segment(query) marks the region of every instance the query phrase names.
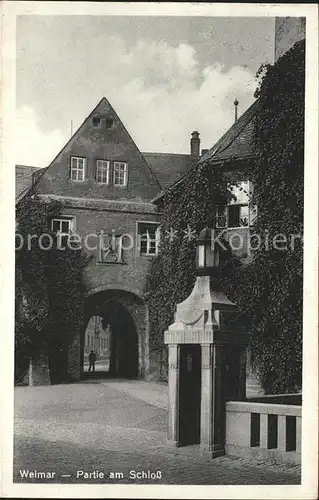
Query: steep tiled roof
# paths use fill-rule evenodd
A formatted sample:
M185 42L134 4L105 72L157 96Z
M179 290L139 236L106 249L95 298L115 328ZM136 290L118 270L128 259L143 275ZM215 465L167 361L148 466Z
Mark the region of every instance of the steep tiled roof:
M15 167L16 185L16 199L26 191L28 190L32 183L32 176L35 172L39 172L41 169L37 167L21 165L16 165Z
M152 170L155 176L163 189L166 189L182 176L191 168L191 158L189 154L154 153L146 152L142 152L143 156Z
M253 155L254 153L254 142L253 138L254 130L254 118L260 102L257 100L251 105L215 144L202 158L203 161L212 160L216 160L238 159Z
M214 146L205 153L194 167L195 167L204 161L210 161L211 163L220 162L235 161L253 157L255 152L254 149L254 119L259 106L259 102L257 99L238 119L214 145ZM166 189L174 189L176 186L181 184L187 176L188 172L187 172L179 179L178 179ZM165 189L151 201L155 202L161 198L165 192Z

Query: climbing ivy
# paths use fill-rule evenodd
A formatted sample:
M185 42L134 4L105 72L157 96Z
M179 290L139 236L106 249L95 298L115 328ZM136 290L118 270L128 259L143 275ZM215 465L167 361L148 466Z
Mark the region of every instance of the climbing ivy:
M289 247L285 250L276 250L267 247L267 237L270 242L275 234L284 234L290 243L292 235L303 235L303 157L304 119L304 42L300 41L272 66L262 67L258 73L260 80L255 96L260 100L255 125L255 143L256 159L247 171L254 186L254 197L251 201L258 205L258 219L250 235L260 235L263 243L257 250L252 250L252 259L249 265L242 265L238 259L225 254L222 266L222 280L228 296L238 304L238 324L245 328L249 339L253 363L261 384L267 393L277 393L298 390L301 384L302 292L302 245L300 236L296 238L294 248ZM167 192L163 199L162 235L159 255L153 262L147 285L147 291L150 308L151 338L151 349L155 351L163 349L163 333L172 321L175 306L190 293L195 279L195 239L188 240L183 232L188 227L198 233L207 223L211 224L218 204L229 197L225 168L221 165L204 162L197 165L174 189ZM176 236L171 243L167 232L172 228L176 231Z
M81 326L83 314L84 296L81 279L81 269L86 264L87 258L78 250L74 250L66 246L65 250L60 250L57 246L56 235L50 231L48 221L53 217L59 215L61 207L59 203L53 202L47 204L39 201L32 189L18 204L16 218L17 223L16 236L16 291L15 352L17 380L22 376L27 364L29 357L37 357L41 354L49 358L51 382L65 381L67 368L67 351L72 342L74 336ZM54 242L49 250L42 250L39 245L39 238L44 234L49 235L42 239L43 248L49 247L49 237Z
M304 109L305 87L305 43L301 40L274 65L261 69L264 75L255 95L259 98L259 108L256 118L255 137L257 158L252 173L252 180L255 187L255 200L259 209L259 215L252 234L261 235L264 243L258 251L253 252L254 259L252 264L235 275L241 288L236 293L236 300L247 320L247 327L254 364L262 385L267 393L292 392L301 388L302 379L302 311L303 249L302 241L303 227L304 151ZM273 249L272 241L275 236L284 242Z
M151 329L150 348L154 351L161 350L163 346L163 334L168 325L172 322L175 305L186 298L192 288L195 278L195 257L197 237L201 229L214 220L217 205L226 201L230 195L227 186L227 182L220 167L211 168L209 162L203 162L190 172L174 190L166 192L162 201L163 205L163 213L161 221L161 238L158 257L153 260L147 283L147 295L150 306L150 323Z

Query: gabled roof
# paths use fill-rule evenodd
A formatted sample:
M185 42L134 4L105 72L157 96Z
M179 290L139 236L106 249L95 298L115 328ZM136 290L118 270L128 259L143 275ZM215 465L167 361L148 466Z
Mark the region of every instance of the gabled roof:
M231 161L237 161L253 157L255 153L254 144L254 119L259 106L259 102L257 99L238 119L214 145L211 149L200 158L198 162L193 168L195 168L203 162L220 163ZM189 171L168 188L168 190L173 190L176 186L181 184L187 176ZM154 202L160 199L165 193L165 189L161 193L152 200Z
M151 168L161 187L164 190L168 188L191 168L191 158L189 154L158 153L150 152L142 152L143 155L148 164Z
M16 165L15 168L16 190L16 198L23 197L24 193L28 191L32 184L32 178L34 173L42 170L38 167L21 165Z
M239 159L254 155L254 118L260 103L257 99L238 119L203 157L200 161L204 161L211 160L215 161L222 160Z
M106 98L107 97L103 97L95 107L89 114L82 123L72 136L61 149L49 165L41 169L37 169L38 171L34 173L32 181L32 185L37 185L40 180L45 173L50 170L64 150L69 147L80 133L84 130L87 123L91 118L94 114L98 113L106 108L110 110L112 115L120 122L121 126L125 133L129 141L133 143L139 156L141 160L141 164L148 173L149 177L152 181L153 185L157 187L158 190L161 190L161 186L155 174L143 155L138 148L124 125L122 121L118 116L114 109ZM22 193L20 198L24 196L28 192L28 188ZM31 186L31 182L30 181L29 190Z

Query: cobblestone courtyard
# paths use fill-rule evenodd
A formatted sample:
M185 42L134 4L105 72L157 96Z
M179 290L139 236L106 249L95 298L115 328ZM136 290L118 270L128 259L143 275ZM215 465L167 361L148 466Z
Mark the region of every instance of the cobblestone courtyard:
M16 387L15 395L14 481L22 482L100 483L125 484L129 483L162 484L261 485L300 484L300 467L290 468L228 457L220 457L211 461L199 456L195 447L180 448L176 454L166 449L166 422L167 389L165 385L138 381L90 380L81 383L41 387ZM52 479L21 478L21 471L56 472ZM77 471L90 472L98 471L104 474L103 478L76 478ZM143 471L147 474L160 472L158 479L136 479L134 473Z

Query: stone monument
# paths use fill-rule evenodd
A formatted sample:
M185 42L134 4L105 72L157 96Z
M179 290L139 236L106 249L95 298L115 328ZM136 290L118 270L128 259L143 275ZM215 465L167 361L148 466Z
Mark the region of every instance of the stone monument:
M165 333L165 342L168 346L168 382L169 396L168 409L169 413L168 434L168 446L175 447L198 444L202 452L213 458L224 453L225 411L225 400L245 400L245 385L246 342L243 334L231 330L227 324L227 318L236 312L236 305L227 298L220 285L219 248L213 241L211 229L205 228L200 233L197 244L196 263L196 281L190 295L182 302L177 304L174 321Z

